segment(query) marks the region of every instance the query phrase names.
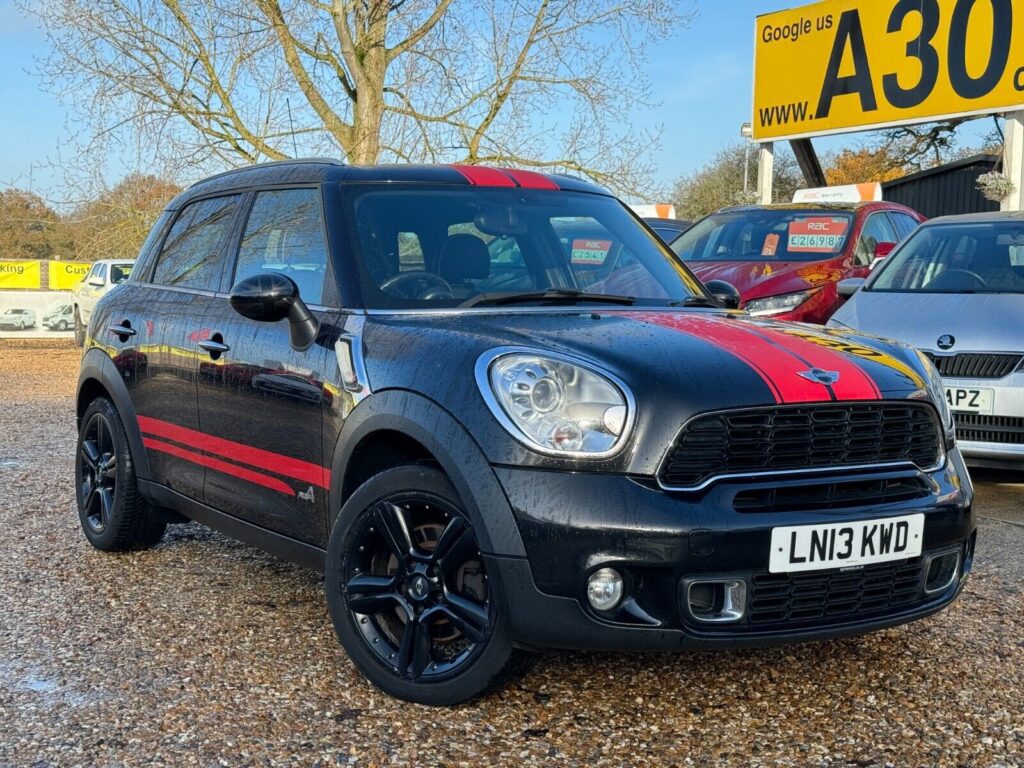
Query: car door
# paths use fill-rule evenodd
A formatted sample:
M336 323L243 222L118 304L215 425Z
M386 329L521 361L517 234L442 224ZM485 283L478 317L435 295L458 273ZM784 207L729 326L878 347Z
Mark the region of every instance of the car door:
M83 324L87 325L90 321L92 313L98 299L102 294L107 272L107 265L101 262L94 265L92 269L83 282L79 297L80 314Z
M178 211L164 237L152 269L138 279L128 281L118 290L117 311L105 322L132 328L134 379L130 386L153 480L190 499L202 501L206 466L210 463L199 428L196 386L198 366L208 353L200 346L208 335L204 330L205 313L221 282L228 242L241 203L239 194L205 198L191 202Z
M323 544L328 476L322 443L323 415L333 399L323 380L329 364L338 368L331 345L315 343L307 349L295 349L291 344L288 321L261 323L243 317L231 307L227 290L237 281L262 272L280 272L298 284L300 295L323 325L333 322L338 314L326 305L336 305L333 277L329 279L328 252L324 230L320 188L316 187L259 190L253 194L249 214L240 234L236 267L224 280L224 291L212 300L205 323L219 347L206 355L199 366L199 421L209 449L223 464L206 472L205 502L218 510L305 542Z

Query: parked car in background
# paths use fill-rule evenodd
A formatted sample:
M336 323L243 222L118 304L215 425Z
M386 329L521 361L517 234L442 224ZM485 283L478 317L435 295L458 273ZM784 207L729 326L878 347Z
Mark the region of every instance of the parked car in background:
M683 220L662 218L644 218L644 220L665 243L670 245L692 226L692 222Z
M910 347L854 334L762 320L726 310L625 206L599 187L571 177L471 166L353 166L314 160L267 164L214 176L179 194L158 218L130 281L100 300L90 322L77 395L78 442L74 484L81 527L91 545L107 552L154 546L169 523L189 518L325 572L326 601L336 633L356 668L384 692L424 704L456 704L506 684L527 667L536 649L707 650L824 639L894 626L938 612L957 598L971 569L975 534L972 488L952 437L952 420L933 364Z
M920 349L933 359L939 370L956 425L958 445L971 465L1024 469L1024 214L999 212L933 219L921 227L866 281L852 280L840 284L840 291L853 296L831 319L829 327L855 330L897 339Z
M846 278L867 277L876 261L884 257L925 218L908 207L892 203L869 202L845 204L796 203L767 206L745 206L720 210L697 223L670 244L674 252L704 281L721 280L733 285L741 295L741 308L756 316L823 324L845 300L837 293L837 284Z
M74 314L73 305L68 302L58 302L48 308L42 320L42 325L52 331L66 331L73 327L74 321Z
M0 315L0 329L19 330L24 330L35 327L37 322L37 316L35 310L26 308L9 308Z
M73 317L76 345L83 346L85 335L85 331L97 301L115 287L126 281L130 275L134 264L134 260L100 260L95 263L90 271L72 290Z

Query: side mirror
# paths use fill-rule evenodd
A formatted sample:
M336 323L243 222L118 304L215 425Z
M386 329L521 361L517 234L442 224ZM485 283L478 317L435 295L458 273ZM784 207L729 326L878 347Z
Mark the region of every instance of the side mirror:
M873 270L878 266L880 262L890 255L895 248L897 244L890 242L878 242L875 247L870 269Z
M278 322L287 318L290 324L290 337L292 346L299 350L307 349L316 339L319 329L319 323L306 306L299 295L299 290L294 281L282 274L266 271L241 280L231 289L229 301L233 309L244 317L259 322Z
M863 278L849 278L838 282L837 289L839 296L846 298L852 297L866 282Z
M728 282L720 280L711 280L704 285L715 299L727 309L738 309L740 304L741 299L740 294L736 288Z
M105 284L104 279L99 277L90 277L87 282L90 286L99 287L103 287Z

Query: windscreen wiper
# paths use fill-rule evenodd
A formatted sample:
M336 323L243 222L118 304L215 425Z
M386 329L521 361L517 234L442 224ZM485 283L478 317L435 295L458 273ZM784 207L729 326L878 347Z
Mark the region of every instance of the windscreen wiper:
M632 297L593 293L588 293L573 289L552 288L543 291L510 293L484 293L471 297L458 306L466 308L485 305L496 306L532 302L579 303L600 303L624 305L635 305L636 299Z

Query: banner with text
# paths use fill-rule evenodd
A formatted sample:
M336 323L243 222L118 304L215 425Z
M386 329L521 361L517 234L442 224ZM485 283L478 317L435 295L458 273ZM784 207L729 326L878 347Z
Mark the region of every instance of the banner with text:
M797 138L932 121L964 115L1006 112L1024 109L1024 4L1014 0L830 0L758 17L756 24L753 121L753 139L763 141Z
M8 260L0 260L0 289L41 289L41 262L20 260L16 261Z
M48 268L49 289L55 291L70 290L87 275L93 265L91 262L59 261L49 261Z

